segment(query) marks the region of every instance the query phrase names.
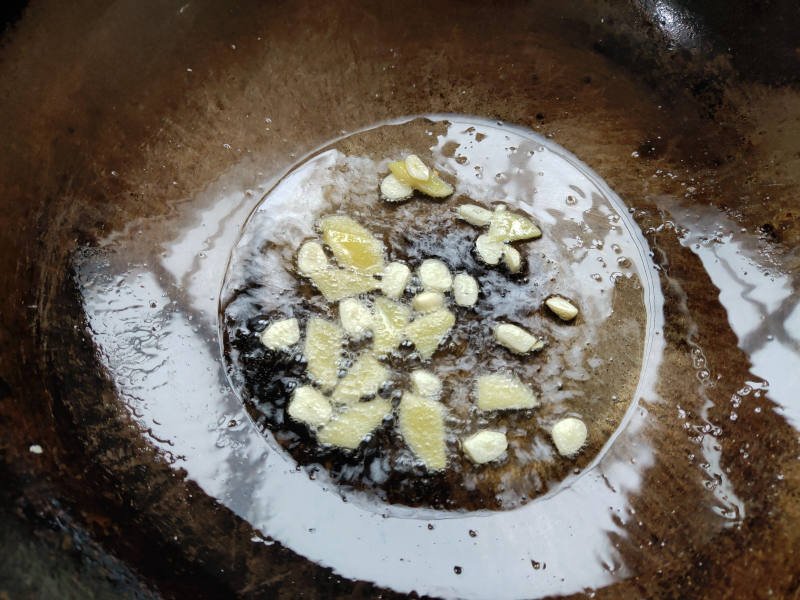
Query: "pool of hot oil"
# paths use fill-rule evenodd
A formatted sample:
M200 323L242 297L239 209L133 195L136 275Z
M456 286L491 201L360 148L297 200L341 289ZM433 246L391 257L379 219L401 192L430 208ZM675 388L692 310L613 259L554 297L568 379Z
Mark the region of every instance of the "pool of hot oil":
M323 469L332 482L347 490L364 491L387 503L452 510L511 509L550 490L557 482L587 466L612 434L629 406L640 368L645 315L637 276L618 278L613 289L612 312L602 323L587 323L583 314L564 324L544 307L545 298L561 290L568 270L549 257L542 239L514 243L524 258L522 271L514 276L502 267L488 267L474 255L474 239L483 231L456 218L454 208L467 201L487 205L481 198L468 198L459 194L440 202L419 195L399 205L379 201L377 188L367 204L363 194L348 194L333 185L325 191L326 203L316 212L298 210L296 218L306 224L295 236L260 230L246 247L239 246L240 278L227 284L232 290L222 306L223 349L231 379L255 422L313 475ZM430 361L421 361L407 343L384 360L393 375L378 393L396 405L409 386L408 373L419 366L433 370L442 380L447 432L448 469L431 474L418 464L404 443L393 414L353 452L318 445L313 433L287 416L286 409L293 389L309 382L300 343L292 352L272 352L259 343L259 334L271 320L295 316L303 326L312 314L337 319L337 303L327 303L310 282L295 271L294 258L297 249L307 237L308 224L331 212L350 215L385 243L388 261L401 261L414 270L426 257L443 259L453 273L466 272L478 279L481 294L475 307L458 307L448 295L448 307L456 316L456 324ZM542 402L536 409L481 413L475 405L474 384L479 373L510 371L532 386ZM506 432L509 449L501 460L476 467L459 449L459 439L483 428ZM586 447L574 460L558 456L547 433L554 422L567 415L581 417L590 429ZM493 341L492 328L501 321L519 324L547 341L543 351L518 357ZM276 254L292 289L270 289L269 281L276 273L265 271L259 255ZM341 375L371 343L370 338L346 345ZM422 288L413 276L403 298L407 303ZM357 135L381 138L384 144L393 137L382 128ZM409 146L386 144L383 155L369 157L376 161ZM353 135L347 140L348 152L359 146ZM431 161L422 148L414 148L424 159ZM352 181L354 190L365 186ZM574 300L581 306L580 292ZM567 289L582 289L573 283Z

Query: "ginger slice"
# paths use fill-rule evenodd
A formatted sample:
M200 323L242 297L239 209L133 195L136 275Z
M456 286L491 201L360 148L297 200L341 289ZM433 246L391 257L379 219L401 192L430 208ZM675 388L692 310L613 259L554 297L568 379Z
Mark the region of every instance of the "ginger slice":
M314 387L306 385L296 388L292 395L287 411L290 417L294 420L305 424L314 429L319 428L330 420L332 413L332 409L330 401Z
M384 245L364 227L349 217L342 215L331 215L321 219L319 223L325 243L330 247L337 261L343 266L351 267L370 274L376 274L384 269Z
M338 371L343 339L343 331L337 324L318 317L314 317L309 320L306 329L306 337L304 349L304 355L307 361L309 376L320 385L323 390L330 390L336 385L338 378Z
M346 375L340 380L331 397L332 402L336 404L353 404L363 397L375 394L383 383L389 379L390 371L372 355L365 353L356 360Z
M541 236L542 232L531 220L524 216L504 210L495 210L491 217L488 235L491 240L497 242L506 242L537 238Z
M455 322L455 316L448 309L437 309L419 316L405 328L406 338L413 343L422 359L426 360L430 358L447 335Z
M408 392L404 394L398 409L400 430L406 443L415 455L425 466L428 471L436 471L444 469L447 464L444 419L444 408L438 401L427 398L423 398Z
M390 170L397 180L408 185L417 190L429 196L436 198L442 198L450 195L454 192L454 188L440 178L437 171L431 169L428 180L420 180L413 177L409 171L404 161L396 161L389 164Z
M383 355L393 351L402 343L403 332L410 319L411 309L406 305L381 297L377 297L374 302L375 312L373 319L373 352L377 355Z
M391 411L392 407L390 402L381 398L377 398L368 402L355 403L343 413L335 416L318 431L317 438L320 443L352 450L357 448L367 436L380 426L383 420Z
M480 410L486 411L512 409L530 409L538 406L539 402L536 396L530 388L516 377L511 375L496 373L477 377L477 403Z
M325 270L315 272L310 275L312 281L328 302L334 302L379 288L380 282L371 275L354 270L330 268Z

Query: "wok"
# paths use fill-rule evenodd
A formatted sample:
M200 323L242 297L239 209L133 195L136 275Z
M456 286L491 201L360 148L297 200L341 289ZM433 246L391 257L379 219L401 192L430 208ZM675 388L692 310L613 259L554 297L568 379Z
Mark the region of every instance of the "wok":
M68 5L41 0L8 17L0 55L2 132L0 270L0 399L1 597L245 598L276 597L543 597L548 596L726 598L796 597L800 590L800 399L800 311L797 300L800 169L800 9L793 1L707 2L702 1L425 3L83 2ZM588 474L537 506L537 516L500 530L479 515L474 538L463 520L360 512L336 540L323 528L339 514L320 489L277 501L270 480L277 449L266 445L229 388L217 347L217 298L230 251L248 214L294 163L334 138L393 119L430 114L469 115L526 128L571 151L615 191L645 238L662 302L658 368L651 392L637 399L628 419ZM394 555L400 537L364 545L360 532L381 530L391 521L415 544Z

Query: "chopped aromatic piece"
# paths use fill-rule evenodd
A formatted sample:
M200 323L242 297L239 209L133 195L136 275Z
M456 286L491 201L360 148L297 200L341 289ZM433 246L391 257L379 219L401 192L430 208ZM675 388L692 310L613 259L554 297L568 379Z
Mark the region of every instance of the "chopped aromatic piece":
M529 387L514 376L497 373L477 377L477 403L480 410L487 411L511 409L528 409L540 406L536 396Z
M384 244L376 238L364 227L349 217L341 215L331 215L321 219L319 225L322 231L324 242L329 246L340 265L353 268L367 273L374 274L381 272L384 267Z
M319 242L311 240L304 243L300 248L297 255L297 266L298 270L302 275L309 276L314 273L325 269L329 267L329 262L322 246Z
M413 194L413 188L409 185L398 180L395 175L390 173L382 181L380 186L381 194L386 200L394 202L410 198Z
M477 303L479 289L478 284L474 277L464 273L460 273L454 277L453 286L453 294L455 302L460 306L466 307L470 307Z
M548 308L562 320L567 321L574 319L578 313L578 308L569 301L564 298L557 296L552 296L545 301Z
M299 324L296 318L290 318L273 322L261 333L260 338L263 345L272 350L286 350L298 342L300 338Z
M521 268L521 256L518 250L517 250L512 246L507 244L503 246L502 260L509 272L514 273L514 274L519 272Z
M405 328L405 335L415 346L422 360L429 360L455 323L455 315L446 309L438 309L419 316Z
M348 408L344 413L336 415L318 431L317 438L320 443L351 450L356 449L364 440L370 434L379 427L386 416L391 413L391 403L381 398L377 398L371 401L357 403Z
M491 211L480 206L469 204L465 204L458 207L457 213L460 218L475 226L484 226L489 224L493 213Z
M587 428L583 421L577 418L571 417L567 417L557 422L553 427L551 431L551 436L558 451L562 456L568 457L572 457L577 454L586 442L587 436Z
M423 398L410 393L405 393L398 408L400 430L406 443L415 455L425 466L428 471L436 471L444 469L447 462L446 453L444 417L444 407L438 402L429 398Z
M427 259L423 261L418 270L418 275L423 286L427 290L439 292L446 292L452 288L452 276L447 266L443 261L436 259Z
M417 369L411 372L410 379L413 393L419 396L429 398L436 399L440 396L442 389L442 384L440 379L436 375L429 371L424 369Z
M412 301L412 306L415 311L420 312L428 312L436 309L443 308L445 300L444 294L434 291L425 291L415 296Z
M482 261L489 265L497 265L503 255L504 243L502 242L492 240L488 234L481 234L476 240L476 250Z
M354 298L347 298L340 301L339 306L339 316L342 327L347 335L352 339L359 339L365 335L371 328L373 321L372 315L367 307L360 301Z
M393 299L397 299L401 297L405 291L411 272L408 266L398 262L392 262L387 265L383 272L380 287L383 294L387 297Z
M494 431L484 430L472 435L462 440L461 444L464 452L471 461L477 464L484 464L498 459L506 452L508 445L507 439L504 433Z
M328 399L314 387L306 385L296 388L292 395L287 411L290 417L294 420L305 424L313 429L319 428L330 420L332 413L332 408Z
M358 402L361 398L375 394L379 389L390 377L390 371L373 356L365 353L358 358L344 377L340 379L331 397L331 401L335 404L352 404Z
M524 329L515 325L506 323L502 323L495 327L493 332L496 341L503 346L518 354L525 354L531 351L540 349L543 345L537 338Z
M324 390L330 390L336 385L338 378L338 372L343 340L343 331L337 324L318 317L314 317L309 320L306 330L306 337L304 349L304 354L308 364L308 374Z

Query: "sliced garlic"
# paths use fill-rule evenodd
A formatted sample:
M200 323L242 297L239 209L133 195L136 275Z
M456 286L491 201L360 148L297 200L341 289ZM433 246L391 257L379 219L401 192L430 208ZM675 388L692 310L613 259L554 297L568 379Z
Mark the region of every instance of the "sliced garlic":
M464 452L471 461L477 464L481 464L493 461L501 457L507 449L508 445L507 439L504 433L494 431L484 430L472 435L462 440L461 444Z
M375 313L373 319L373 346L372 351L377 355L387 354L395 350L401 343L404 330L410 319L411 309L406 305L378 296L375 300Z
M384 266L384 244L376 238L364 227L349 217L342 215L331 215L321 219L319 225L322 231L324 241L331 249L337 261L343 266L350 267L372 274L382 271Z
M503 248L502 259L503 262L507 268L511 273L517 273L520 271L522 262L520 253L511 245L505 244Z
M329 265L328 259L320 243L312 240L304 243L298 251L297 258L297 267L299 272L304 275L308 276L316 272L326 269Z
M386 297L394 299L400 298L405 291L410 275L410 268L404 264L397 262L392 262L387 265L383 272L380 287L381 291Z
M373 356L365 353L356 360L347 373L338 383L331 397L332 402L336 404L353 404L363 397L377 393L381 385L389 379L390 371Z
M455 276L453 282L453 294L455 302L460 306L468 307L472 306L477 302L479 290L477 281L471 276L467 274L462 273Z
M414 454L425 466L427 470L433 471L443 470L446 466L446 451L444 417L444 407L437 401L427 398L423 398L409 393L405 393L398 408L399 426L404 439Z
M356 340L361 338L370 330L372 323L372 316L368 308L361 302L354 298L347 298L340 301L339 306L339 318L343 329L350 338Z
M337 324L318 317L312 317L309 321L306 328L306 338L304 348L304 355L307 361L309 376L320 385L323 390L330 390L337 384L339 363L342 348L343 336L342 330Z
M536 238L541 237L541 231L531 220L524 216L505 210L505 206L502 210L498 207L492 215L488 235L493 241L502 242L506 242Z
M379 288L380 282L371 275L358 271L347 269L330 268L325 270L315 272L310 275L311 280L329 302L334 302Z
M418 270L418 275L423 286L427 290L441 292L445 292L451 289L452 285L452 276L447 266L443 261L436 259L427 259L423 261Z
M465 204L457 207L457 213L460 218L475 226L484 226L489 224L493 213L491 211L480 206L469 204Z
M413 309L419 312L428 312L440 308L444 306L445 297L442 293L433 291L425 291L415 296L412 301L412 305Z
M368 402L362 402L354 404L343 413L335 416L318 432L317 438L320 443L353 450L357 448L365 438L381 425L382 421L391 411L391 403L381 398L377 398Z
M436 399L440 396L442 389L442 384L440 379L430 371L422 369L417 369L411 372L410 379L413 393L422 397Z
M300 338L299 324L296 318L290 318L273 322L261 333L260 338L263 345L272 350L285 350L298 342Z
M587 438L587 427L581 420L573 417L567 417L557 422L551 429L551 436L556 447L559 453L566 457L573 457L584 445Z
M405 336L414 344L421 359L426 360L430 358L447 335L455 322L455 315L446 309L438 309L419 316L405 328Z
M557 296L552 296L545 301L545 303L549 309L557 315L560 319L567 321L574 319L578 313L578 308L569 301L564 298Z
M418 156L414 154L411 154L406 157L404 161L405 166L408 173L412 178L421 182L425 182L429 180L431 174L430 170Z
M394 202L409 198L413 193L413 188L409 185L398 180L395 175L390 173L381 181L380 188L381 193L386 200Z
M321 393L313 387L307 385L296 388L293 393L287 411L290 417L294 420L305 424L312 428L319 428L330 420L332 413L332 408L328 399Z
M533 391L516 377L511 375L497 373L479 376L477 380L477 400L478 408L485 411L512 409L527 409L537 407L539 403Z
M506 323L502 323L495 327L493 332L496 341L513 352L520 354L525 354L533 350L538 350L543 347L543 343L534 336L524 329L515 325Z
M504 245L503 241L495 241L490 238L488 234L482 234L477 238L475 243L477 252L482 261L490 265L497 265L499 262L503 253Z

